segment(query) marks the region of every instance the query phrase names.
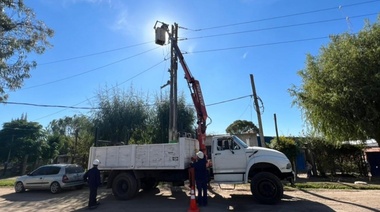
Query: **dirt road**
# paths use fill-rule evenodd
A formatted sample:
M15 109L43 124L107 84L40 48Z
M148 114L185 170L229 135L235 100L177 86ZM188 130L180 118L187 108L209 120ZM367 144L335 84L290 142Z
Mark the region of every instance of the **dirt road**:
M227 187L221 188L215 183L212 190L209 190L209 205L206 207L201 207L200 211L204 212L219 211L325 211L346 211L350 212L367 211L380 211L379 190L307 190L285 191L284 197L280 203L276 205L262 205L257 203L253 200L249 189L245 188L237 188ZM100 188L98 194L101 204L98 208L92 211L107 211L111 212L124 211L135 212L162 211L188 211L190 198L189 193L189 189L185 187L172 187L164 184L157 189L147 192L140 192L138 196L132 200L126 201L116 200L112 195L110 189ZM89 211L87 208L88 189L76 190L68 190L55 195L51 194L47 191L29 191L19 194L14 193L13 188L0 188L0 211L26 211L30 212L37 211Z

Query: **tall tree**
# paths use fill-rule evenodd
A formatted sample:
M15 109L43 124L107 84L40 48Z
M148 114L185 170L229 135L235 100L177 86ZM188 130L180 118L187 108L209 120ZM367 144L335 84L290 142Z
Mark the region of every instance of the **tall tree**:
M53 30L49 28L41 21L37 20L34 12L24 4L23 0L0 0L0 102L6 100L8 96L7 92L21 88L24 79L30 77L30 70L36 67L37 63L34 61L27 60L28 53L34 52L38 54L43 54L46 48L51 46L47 39L53 36Z
M116 143L122 142L127 144L132 140L138 142L150 143L151 138L143 135L147 132L149 113L148 103L144 100L131 89L128 92L117 89L118 88L110 89L105 88L97 93L99 110L94 111L95 126L98 127L99 139L106 140ZM149 140L142 140L147 139Z
M50 148L50 152L47 154L51 154L53 160L59 154L67 154L74 157L74 162L85 163L86 161L84 158L88 157L89 149L93 145L94 137L94 127L92 122L87 116L81 115L75 115L71 117L66 117L56 120L51 121L47 129L49 134L48 141Z
M321 48L318 56L307 55L306 68L298 72L302 79L302 83L299 87L295 86L289 89L290 93L294 98L294 103L300 107L305 115L307 121L317 132L321 133L331 140L340 141L355 139L362 139L373 138L380 144L380 43L380 15L378 21L372 25L366 22L364 29L357 34L350 34L346 33L339 35L331 36L331 42L326 46Z
M46 159L42 153L45 152L48 147L46 140L46 134L43 129L42 125L36 122L28 122L26 116L22 116L21 118L7 122L3 124L3 128L0 132L0 145L3 147L0 156L2 160L7 161L9 156L9 161L20 162L24 161L24 160L33 162L39 159Z
M168 132L169 130L169 113L170 101L168 96L165 96L164 99L156 98L155 107L154 107L152 127L154 130L153 143L167 143L169 140ZM195 133L194 121L195 123L195 113L194 108L186 104L186 100L183 94L178 99L177 107L178 111L177 125L177 129L180 134L190 133L191 135Z
M259 128L251 121L243 120L236 120L226 128L226 132L232 134L240 134L250 132L250 131L254 133L258 133L259 132Z

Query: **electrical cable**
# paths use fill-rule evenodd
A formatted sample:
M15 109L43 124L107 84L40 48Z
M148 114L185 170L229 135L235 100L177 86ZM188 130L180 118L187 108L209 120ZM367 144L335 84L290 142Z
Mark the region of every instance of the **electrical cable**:
M148 68L141 72L133 76L119 84L115 86L113 86L106 91L109 91L129 81L146 72L150 70L159 65L165 61L166 61L165 59L161 61ZM48 115L46 115L42 117L35 119L35 121L38 120L43 119L50 116L57 114L64 111L70 107L70 108L79 109L74 107L81 104L89 100L90 99L94 98L98 95L95 95L85 100L71 106L65 106L68 107L64 109Z
M30 103L16 102L3 102L1 103L8 104L19 105L30 106L41 107L58 108L76 109L87 109L85 110L92 109L99 109L101 108L85 107L79 107L71 106L55 105L39 104Z
M245 95L247 96L243 96L231 99L218 102L209 104L205 106L211 106L225 103L233 101L238 100L249 97L252 97L252 95Z
M110 50L107 50L99 52L89 54L85 55L68 58L44 63L38 64L40 66L52 64L62 62L78 59L79 59L92 56L99 55L107 53L121 50L126 49L143 45L150 43L152 43L155 41L148 41L150 42L145 42L137 44L135 44L127 46L114 49Z
M321 36L323 37L307 38L303 39L293 40L278 42L269 43L259 44L250 45L233 47L229 47L216 49L202 50L190 52L184 53L185 54L192 54L203 53L219 51L224 51L237 49L248 48L256 47L267 46L283 44L299 42L311 41L314 40L327 39L330 37L328 36Z
M95 71L121 62L127 60L141 55L159 48L160 47L156 47L156 48L151 49L128 57L122 59L96 68L73 75L63 78L45 83L28 87L20 89L20 90L24 90L34 88L43 86L66 80L69 79L79 76Z
M192 29L184 27L179 26L179 28L186 30L195 31L204 31L210 29L220 28L238 25L246 24L250 23L266 21L270 20L290 17L314 13L336 9L336 7L331 7L333 8L328 8L317 10L311 11L292 14L274 17L262 19L243 22L232 24L217 26L198 29ZM98 55L121 50L143 45L154 42L152 41L146 41L148 42L144 42L127 46L109 50L93 53L85 55L74 57L64 59L38 64L40 66L56 63L73 60ZM337 8L340 10L344 7L351 7L370 3L379 2L378 0L372 0L374 1L369 1L352 4L345 5L341 5ZM223 36L222 34L220 35L212 35L208 36L191 38L187 38L188 41L188 39L192 39L203 38L208 37ZM224 35L242 33L244 32L238 32L234 33L228 33ZM268 30L273 28L269 28L267 29L261 29L262 30ZM279 27L279 28L283 28L287 26L281 26L283 27ZM260 29L259 30L252 30L255 31L260 31ZM300 25L304 25L306 24L302 24ZM249 32L251 31L246 31Z
M332 8L329 8L287 15L257 20L243 22L232 24L223 25L194 30L192 31L203 31L213 29L233 26L251 23L255 22L264 21L283 18L314 13L336 9L336 7ZM209 50L195 51L190 53L201 53L219 51L231 50L235 49L256 47L281 44L307 41L321 39L325 39L329 36L323 36L325 37L320 37L305 39L301 39L289 41L277 42L262 44L250 45L235 47L215 49ZM145 44L151 42L147 42L111 50L108 50L101 52L70 58L50 62L39 64L40 65L45 65L71 60L102 54L123 49ZM43 84L30 87L23 89L28 89L45 85L50 84L68 79L85 74L111 65L131 58L153 50L153 49L138 54L97 68L75 75L66 78ZM52 105L52 107L63 107L67 109L92 109L94 108L78 107L74 107L88 100L86 100L72 106L66 106ZM352 4L346 5L341 6L343 7L350 7L365 4L376 2L380 2L377 0L375 1L370 1ZM203 36L205 37L222 36L230 34L236 34L256 31L258 30L251 30L247 31L231 33L226 33L217 35ZM120 85L140 75L165 61L165 59L159 63L121 83ZM252 95L245 96L220 102L213 103L206 106L210 106L224 103L236 100L247 97ZM298 26L302 25L306 25L307 23L297 24L285 26L280 26L279 28ZM330 21L336 21L336 19L332 20L328 20L316 22L312 22L308 24L320 23ZM20 104L30 104L30 106L38 106L38 105L27 103L18 103ZM37 120L53 115L51 114L38 119ZM274 29L273 28L261 29L262 30L267 30ZM10 104L18 104L13 102L7 102ZM45 107L49 105L47 105L40 105ZM55 114L64 110L54 113ZM1 103L7 103L6 101ZM192 39L197 39L195 38L189 38ZM156 49L160 47L154 48Z
M269 30L299 26L329 22L342 20L344 18L335 18L337 19L332 19L312 22L304 23L289 25L274 27L260 29L248 30L237 32L218 34L205 36L195 37L184 39L186 40L206 38L223 36L239 34L246 33L261 31ZM25 89L29 89L42 86L69 79L91 72L123 61L140 55L160 47L156 48L152 49L124 59L87 71L74 75L64 78L42 84L24 88L20 89L21 90ZM191 52L190 53L201 53L218 51L222 51L236 49L256 47L263 46L279 44L288 43L292 43L302 41L320 39L325 39L326 37L321 38L315 38L299 40L281 42L265 44L253 45L246 46L225 48L221 49L207 50ZM146 44L151 42L143 42L143 43L132 45L126 47L122 47L117 49L109 50L104 51L87 55L70 58L51 62L41 64L39 65L44 65L59 62L76 59L106 53L123 49L137 46ZM362 15L352 16L349 18L357 18L372 15L377 15L377 13L372 13L370 14L366 14ZM357 4L353 4L348 6L355 6L353 5L363 4L362 2ZM299 14L305 14L303 13L292 14L291 16ZM183 54L190 54L186 52ZM370 1L371 3L376 1ZM180 27L184 29L188 28ZM367 3L369 2L364 2ZM266 19L261 19L264 20Z
M303 12L285 15L268 18L261 19L248 21L230 24L222 25L211 27L204 28L198 29L194 29L191 31L203 31L228 27L241 25L253 23L258 22L273 20L278 19L291 17L309 14L327 11L332 10L336 10L337 8L338 7L332 7L330 8L321 9L305 12ZM373 3L375 2L379 2L379 0L371 0L373 1L369 1L356 3L344 5L340 5L338 8L339 9L343 7L352 7L360 5ZM189 29L184 27L180 27L184 29Z
M81 102L72 106L57 105L39 104L30 103L16 102L11 102L7 101L9 102L0 102L3 104L23 105L26 106L45 107L56 108L75 109L94 110L100 109L102 108L94 107L80 107L76 106L86 101L83 101ZM225 100L207 105L205 106L210 106L227 103L228 102L234 101L249 97L252 97L252 95L245 95L247 96L243 96L227 100ZM161 62L155 65L156 66L163 62L162 60ZM107 91L114 88L118 86L115 86L111 88ZM89 99L94 98L97 96L94 96ZM153 106L148 104L148 105L145 106ZM151 67L152 68L155 66Z
M337 18L333 19L325 20L310 22L295 24L281 26L271 27L259 29L247 30L235 32L218 34L202 36L194 37L183 39L181 40L186 40L199 39L224 36L232 35L248 33L255 32L271 30L278 29L294 27L307 25L324 23L337 21L346 20L347 20L346 16L345 18ZM378 13L371 13L369 14L365 14L361 15L351 16L350 19L363 17L375 15L378 15Z

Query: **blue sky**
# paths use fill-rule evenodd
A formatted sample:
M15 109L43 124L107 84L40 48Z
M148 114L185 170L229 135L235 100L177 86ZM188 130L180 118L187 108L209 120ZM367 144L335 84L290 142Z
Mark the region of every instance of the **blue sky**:
M171 61L166 59L170 50L168 46L161 47L154 44L154 25L157 20L170 24L178 23L181 28L178 37L187 39L179 42L179 46L194 77L200 81L208 113L212 120L207 130L207 134L221 134L235 120L250 120L258 126L257 118L252 99L247 96L252 94L250 74L254 74L256 90L264 105L262 117L264 135L275 136L274 114L276 114L279 134L286 136L299 136L306 128L301 111L292 104L292 99L287 90L293 85L300 86L301 80L297 72L305 67L306 54L318 55L320 47L329 43L328 36L345 32L356 33L363 28L365 18L374 23L379 13L380 1L328 0L313 1L295 0L286 1L276 0L195 0L191 1L175 0L149 0L134 1L112 0L25 0L25 4L34 10L38 18L55 31L55 36L50 40L54 47L48 50L42 55L30 55L29 58L37 61L38 67L31 72L32 77L26 80L22 89L10 93L8 102L83 107L94 107L95 95L101 88L116 86L127 90L132 87L136 92L146 96L152 103L155 97L169 91L169 87L159 88L169 80L168 69ZM89 110L31 106L10 104L0 104L0 124L21 117L21 113L27 114L29 121L35 121L47 126L50 121L76 114L89 115ZM182 69L179 65L178 74L179 94L183 93L191 105L191 100Z

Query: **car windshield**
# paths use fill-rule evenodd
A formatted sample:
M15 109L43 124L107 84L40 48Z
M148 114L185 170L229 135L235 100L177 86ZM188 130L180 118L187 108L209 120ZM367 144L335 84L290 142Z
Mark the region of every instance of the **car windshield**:
M248 145L243 141L239 138L237 136L233 135L233 140L237 143L244 148L248 148Z

